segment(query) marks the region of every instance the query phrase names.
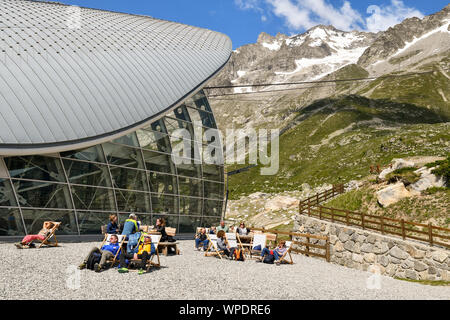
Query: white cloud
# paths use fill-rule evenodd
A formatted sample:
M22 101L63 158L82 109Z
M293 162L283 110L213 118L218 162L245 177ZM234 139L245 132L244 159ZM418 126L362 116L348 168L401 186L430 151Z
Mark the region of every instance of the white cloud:
M329 3L329 0L234 0L235 4L242 10L254 10L260 12L262 21L267 21L267 14L273 14L282 19L290 30L292 32L303 31L319 24L332 25L341 30L361 30L375 32L386 29L406 19L414 16L422 18L423 14L419 11L413 8L409 8L405 6L402 0L391 0L390 4L383 6L372 5L367 8L366 17L363 17L360 12L352 8L350 1L344 0L341 7L336 7Z
M383 7L372 5L367 8L367 13L371 14L366 20L366 30L373 32L383 31L394 25L398 24L407 18L416 17L423 18L424 15L419 11L413 8L405 7L404 3L400 0L392 0L390 5Z

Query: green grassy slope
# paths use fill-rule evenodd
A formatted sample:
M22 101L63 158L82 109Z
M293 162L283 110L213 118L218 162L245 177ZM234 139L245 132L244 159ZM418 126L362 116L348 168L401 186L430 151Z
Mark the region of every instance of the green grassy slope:
M299 111L296 118L299 123L280 137L280 170L276 176L261 176L259 166L249 171L229 178L230 200L258 191L269 192L279 192L289 190L299 190L301 184L306 182L314 187L326 183L338 183L360 178L367 175L371 164L387 164L394 158L418 155L439 155L444 156L450 152L450 128L449 117L439 110L408 103L401 103L386 99L370 99L360 96L351 95L333 99L322 99ZM229 171L240 166L230 166Z

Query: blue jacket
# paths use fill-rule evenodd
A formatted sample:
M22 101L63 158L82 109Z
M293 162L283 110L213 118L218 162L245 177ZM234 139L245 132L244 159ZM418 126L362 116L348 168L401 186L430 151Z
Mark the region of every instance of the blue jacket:
M126 235L127 236L131 234L135 233L139 231L139 223L136 221L131 219L127 219L125 223L124 222L124 227L122 233L122 235Z
M107 233L110 234L115 234L119 233L117 231L118 227L117 223L115 223L109 222L107 226Z
M105 245L100 249L103 251L109 251L114 255L116 255L117 251L121 248L120 247L119 243L115 243L117 244L109 244Z

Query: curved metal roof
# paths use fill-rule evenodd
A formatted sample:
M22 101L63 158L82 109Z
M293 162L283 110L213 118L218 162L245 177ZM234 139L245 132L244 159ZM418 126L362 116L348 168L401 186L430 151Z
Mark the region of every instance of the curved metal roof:
M123 133L146 122L169 109L202 87L208 79L221 69L230 57L232 48L230 39L223 34L204 29L148 17L69 6L61 4L19 0L0 0L0 154L10 153L15 149L22 149L21 153L37 148L51 148L53 152L58 150L57 146L87 142L92 145L104 138Z

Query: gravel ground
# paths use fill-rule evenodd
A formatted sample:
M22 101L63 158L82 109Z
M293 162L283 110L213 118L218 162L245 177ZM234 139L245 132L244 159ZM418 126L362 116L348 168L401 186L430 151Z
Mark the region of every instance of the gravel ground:
M213 257L204 257L203 253L193 249L193 241L180 241L181 256L161 256L161 267L141 276L134 272L119 274L115 268L98 273L88 270L72 272L92 247L99 243L66 243L57 248L50 248L18 250L11 244L0 244L0 268L2 272L0 286L0 299L159 299L196 299L200 300L223 299L251 299L397 299L450 299L450 287L435 287L401 281L381 276L381 289L367 289L366 281L372 274L343 267L328 263L322 260L293 254L295 265L268 265L249 260L242 262L223 260ZM73 289L72 285L76 283L78 273L80 287Z

